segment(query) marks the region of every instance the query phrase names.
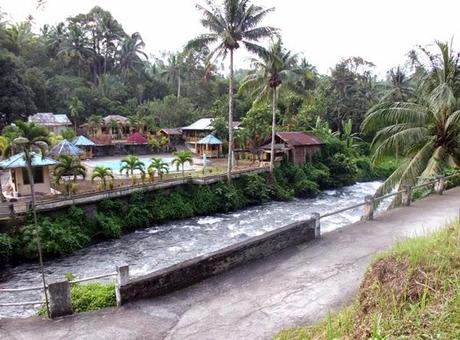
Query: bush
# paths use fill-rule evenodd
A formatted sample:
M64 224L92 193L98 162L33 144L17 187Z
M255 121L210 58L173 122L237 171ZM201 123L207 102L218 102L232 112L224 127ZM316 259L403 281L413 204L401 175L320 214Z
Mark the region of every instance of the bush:
M97 213L94 217L93 228L93 237L114 238L119 238L122 234L123 230L122 219L116 216L106 215L102 213Z
M362 182L376 180L383 180L387 178L395 171L398 166L398 162L394 159L390 159L380 162L379 164L373 165L369 157L364 156L356 159L355 164L358 170L357 180Z
M250 174L243 177L244 183L243 187L243 191L245 196L251 204L257 204L265 202L269 199L269 190L266 181L262 176L255 174Z
M115 284L89 283L91 284L77 284L72 286L71 291L73 311L77 313L91 311L116 306Z
M7 264L12 254L12 241L11 237L7 234L0 233L0 268Z
M317 184L314 182L307 179L304 179L296 183L294 188L295 196L302 198L309 198L314 197L319 193L319 189Z

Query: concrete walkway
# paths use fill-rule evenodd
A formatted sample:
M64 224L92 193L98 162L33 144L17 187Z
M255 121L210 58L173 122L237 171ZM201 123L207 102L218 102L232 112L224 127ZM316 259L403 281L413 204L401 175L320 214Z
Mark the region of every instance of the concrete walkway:
M272 256L235 269L227 273L207 280L199 284L163 297L125 305L121 308L76 315L55 320L46 320L39 317L13 320L0 320L0 339L214 339L261 339L270 338L283 328L310 323L324 317L328 312L352 301L365 271L374 254L393 245L399 240L409 236L420 235L431 231L458 217L460 206L460 187L447 192L442 196L432 196L409 207L395 209L377 217L374 221L357 223L323 235L322 239L283 251Z

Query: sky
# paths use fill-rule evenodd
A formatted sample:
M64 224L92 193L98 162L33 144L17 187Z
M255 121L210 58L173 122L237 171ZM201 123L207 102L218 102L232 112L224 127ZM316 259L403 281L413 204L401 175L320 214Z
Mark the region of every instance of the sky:
M266 7L275 7L275 11L266 18L264 24L280 28L285 47L302 55L322 73L329 73L331 68L344 57L360 56L376 65L376 73L382 77L388 69L405 63L407 52L417 46L433 44L435 40L451 40L454 36L454 45L458 51L460 27L460 0L284 0L252 0L257 4ZM37 0L2 0L0 6L10 23L24 20L29 15L33 15L36 31L44 24L55 24L70 16L87 12L93 7L97 5L110 12L123 26L127 33L140 32L146 44L146 52L157 55L162 51L176 51L181 49L188 40L205 31L200 23L200 14L195 7L201 0L47 0L42 8L36 9ZM236 56L236 66L241 68L249 66L249 53L238 49Z

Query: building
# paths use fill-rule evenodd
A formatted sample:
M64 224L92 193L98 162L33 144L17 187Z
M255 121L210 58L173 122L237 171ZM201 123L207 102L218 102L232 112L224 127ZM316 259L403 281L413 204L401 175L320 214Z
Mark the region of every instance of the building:
M285 154L291 162L298 165L302 165L309 161L311 161L314 154L320 151L323 144L319 138L310 134L299 132L279 132L275 134L275 160L280 160ZM262 155L262 160L268 162L270 161L271 145L271 139L263 144L260 148Z
M2 188L6 191L5 196L15 197L20 196L26 196L31 194L31 190L26 163L24 157L24 153L20 153L10 157L7 159L0 161L0 169L10 171L10 178L7 185ZM50 171L49 167L58 163L54 160L47 157L43 157L40 154L32 153L32 169L34 181L34 186L36 194L48 195L52 193L50 182Z
M127 139L131 131L130 123L128 118L120 115L108 115L108 116L101 118L100 122L95 126L91 126L91 124L87 123L80 125L86 135L90 135L95 142L99 145L107 145L112 144L112 140L117 141L122 141Z
M197 152L197 143L205 137L209 135L214 129L213 124L214 118L202 118L190 125L182 128L182 135L186 145L191 151ZM233 127L236 131L242 122L236 121L233 123Z
M86 158L92 158L93 156L93 149L96 145L93 141L86 137L82 135L80 135L72 141L72 144L78 147L83 150L84 150L85 153L83 157Z
M222 142L212 134L209 134L209 135L203 138L199 141L197 142L196 147L196 153L197 153L202 156L202 155L206 155L208 157L219 158L222 153Z
M162 137L166 137L168 140L168 144L171 145L177 145L181 143L182 141L182 133L181 129L177 128L163 128L157 133Z
M60 134L63 130L73 125L68 117L64 114L42 113L37 113L28 117L28 121L40 125L47 127L50 131L56 134Z

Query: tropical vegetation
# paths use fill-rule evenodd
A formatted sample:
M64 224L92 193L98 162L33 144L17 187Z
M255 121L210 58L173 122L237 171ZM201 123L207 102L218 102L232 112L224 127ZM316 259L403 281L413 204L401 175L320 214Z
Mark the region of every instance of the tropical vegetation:
M114 176L111 169L107 167L103 166L97 166L93 169L92 173L91 180L93 183L95 179L99 179L101 182L103 190L108 188L107 181L110 177L110 179L114 179Z
M185 166L187 163L192 166L193 162L193 154L189 151L179 151L175 153L175 158L172 160L171 164L172 166L176 166L178 172L179 168L181 168L182 176L184 179L185 177Z

